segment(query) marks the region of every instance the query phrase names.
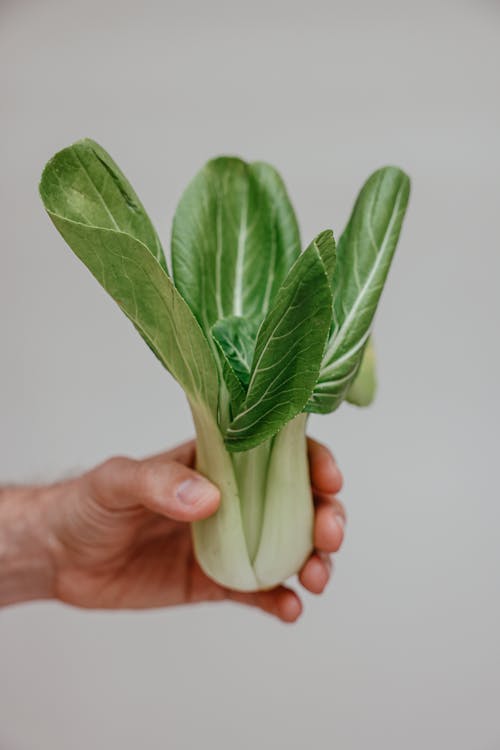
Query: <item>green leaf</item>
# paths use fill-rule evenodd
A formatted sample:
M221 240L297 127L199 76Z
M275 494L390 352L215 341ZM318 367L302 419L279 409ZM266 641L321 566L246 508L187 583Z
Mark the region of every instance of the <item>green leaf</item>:
M302 411L312 391L318 377L321 360L332 317L332 296L324 264L317 244L314 240L292 267L258 333L247 395L239 413L230 425L226 434L226 445L230 451L249 450L276 433L290 420Z
M243 318L233 316L219 321L212 327L212 335L225 359L246 391L250 378L250 373L257 332L257 327L250 322Z
M143 243L166 271L167 266L159 238L141 202L123 173L105 150L95 142L89 139L84 139L58 152L48 163L43 173L41 185L42 196L47 210L60 214L69 220L96 227L124 232Z
M217 322L211 329L212 337L216 344L218 354L222 364L222 374L230 395L230 412L229 421L234 417L245 399L257 330L249 321L234 316Z
M174 218L172 237L172 260L175 283L207 334L217 321L232 316L242 317L259 323L266 314L274 294L298 252L298 237L294 215L280 179L271 167L264 165L249 165L237 158L221 157L208 162L192 181L182 196Z
M250 171L267 197L271 205L272 233L268 250L266 254L269 254L269 267L272 271L272 276L269 280L268 288L270 288L269 301L273 300L289 270L300 254L302 249L297 218L281 176L272 166L264 162L252 162L250 166ZM266 313L269 304L265 308Z
M76 221L73 205L66 195L74 192L68 160L65 165L64 181L58 184L59 160L52 160L45 169L40 186L40 193L50 218L67 243L100 283L119 305L160 360L178 381L192 401L203 401L216 415L218 404L218 380L216 363L209 345L195 318L168 276L148 247L136 238L122 231L90 225L87 214ZM81 192L81 204L85 205L88 197L93 202L95 188L90 183L80 182L80 165L74 160L75 184Z
M398 240L409 196L410 182L406 174L396 167L386 167L377 171L367 180L358 197L346 229L337 246L337 260L333 282L333 319L332 328L324 356L318 382L305 410L312 412L327 413L335 409L340 404L357 372L365 343L369 335L375 313Z
M373 402L375 395L377 386L376 373L376 358L371 335L367 340L359 368L354 379L351 383L345 397L349 403L359 406L368 406Z
M333 279L336 261L336 250L334 236L332 230L324 230L316 239L316 243L324 264L328 279L331 285L333 283Z

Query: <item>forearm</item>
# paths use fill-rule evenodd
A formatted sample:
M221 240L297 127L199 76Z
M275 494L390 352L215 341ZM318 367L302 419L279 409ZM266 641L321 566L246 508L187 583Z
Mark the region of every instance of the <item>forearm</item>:
M38 599L47 599L53 597L54 585L54 568L51 551L54 544L48 521L51 496L57 491L55 487L10 487L0 488L0 606Z

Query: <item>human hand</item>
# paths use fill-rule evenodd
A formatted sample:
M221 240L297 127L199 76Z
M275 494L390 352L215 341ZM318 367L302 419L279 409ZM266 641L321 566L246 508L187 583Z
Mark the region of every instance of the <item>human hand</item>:
M189 522L207 517L216 511L220 498L218 489L194 471L195 443L190 442L160 455L141 461L124 458L113 458L82 476L40 490L44 522L47 526L53 570L51 595L65 603L88 608L151 608L207 601L230 600L258 607L286 622L296 621L303 607L297 593L283 585L266 592L243 593L224 589L205 575L194 557ZM314 540L316 549L299 573L299 580L306 589L314 593L322 593L330 576L330 553L337 551L342 543L345 514L342 504L333 496L342 487L342 477L329 451L322 445L310 439L308 443L311 479L316 505Z

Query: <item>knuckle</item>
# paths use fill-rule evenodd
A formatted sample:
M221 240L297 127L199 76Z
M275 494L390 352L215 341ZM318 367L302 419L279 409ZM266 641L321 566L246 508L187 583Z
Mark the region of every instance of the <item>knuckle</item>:
M173 501L173 487L179 480L179 472L180 466L174 461L163 461L159 463L155 461L138 462L136 472L136 492L146 502L151 505L159 505L164 506L166 501Z
M106 460L95 468L95 473L108 476L123 472L124 469L128 469L130 465L134 463L133 459L120 455L118 456L114 456Z
M104 503L108 501L109 497L115 493L122 483L123 477L128 475L130 466L135 461L124 456L115 456L106 460L92 469L84 475L90 493Z
M136 481L138 494L146 498L153 500L158 496L158 476L154 466L147 462L139 462L136 471Z
M116 470L124 468L129 466L134 463L134 460L122 455L118 455L110 458L106 460L103 464L103 466L111 470Z

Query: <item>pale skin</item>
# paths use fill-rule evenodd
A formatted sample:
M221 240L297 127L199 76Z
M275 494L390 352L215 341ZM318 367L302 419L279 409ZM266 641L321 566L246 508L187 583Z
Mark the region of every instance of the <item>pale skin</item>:
M265 592L239 593L221 587L206 576L197 563L193 552L189 522L207 517L216 512L220 499L219 489L194 471L195 443L189 442L165 453L140 461L119 457L111 459L79 477L47 486L7 487L0 490L0 606L34 600L53 599L78 607L112 609L140 609L229 600L256 607L286 622L295 622L303 611L299 593L283 585ZM297 576L304 589L316 594L322 593L331 575L331 556L342 544L345 520L344 506L336 497L342 486L342 476L333 457L326 447L308 438L311 484L315 500L314 551Z

